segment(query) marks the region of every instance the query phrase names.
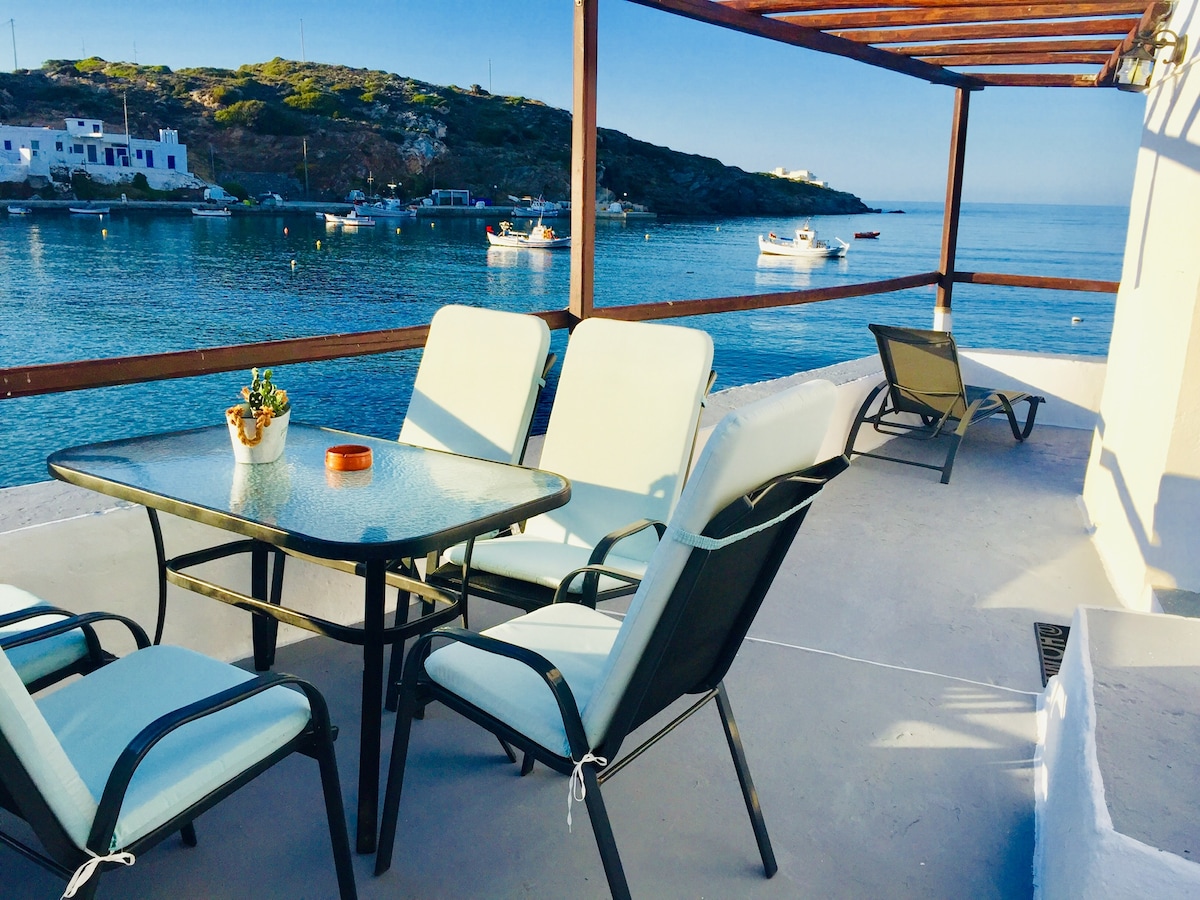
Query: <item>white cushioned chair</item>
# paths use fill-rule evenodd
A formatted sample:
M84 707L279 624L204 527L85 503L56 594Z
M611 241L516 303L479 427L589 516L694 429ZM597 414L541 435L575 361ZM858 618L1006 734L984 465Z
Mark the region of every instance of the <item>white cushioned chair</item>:
M694 448L701 405L711 383L712 343L706 332L684 327L592 318L577 325L568 344L538 467L570 478L573 496L567 505L529 520L520 534L476 545L469 561L469 593L529 610L546 605L567 573L581 566L600 563L640 577L657 543L658 535L678 500ZM461 583L466 547L451 549L449 560L428 579L434 584L457 591ZM572 592L600 593L600 599L632 592L624 580L595 576L572 585Z
M836 389L826 381L806 383L732 412L720 422L704 448L664 536L651 559L623 622L575 601L564 582L553 603L478 634L449 626L420 637L406 661L383 814L376 875L389 869L413 718L427 702L438 700L561 773L572 773L570 789L585 799L613 897L630 895L600 792L600 785L709 700L716 699L767 877L777 866L722 681L817 492L848 465L842 456L814 465L834 408ZM622 759L616 759L628 734L688 693L703 695L690 709ZM611 569L603 569L612 578L626 577ZM451 642L428 652L442 638Z
M41 852L1 833L0 841L70 881L66 896L93 897L99 869L133 863L135 855L177 831L190 846L196 841L192 819L294 751L314 757L319 763L340 895L343 900L357 896L327 709L321 695L310 685L288 675L257 676L180 647L153 646L138 650L60 688L35 702L21 681L6 652L0 652L0 804L27 822L46 852ZM69 621L42 631L76 627ZM244 893L253 893L258 886L246 885Z
M145 636L140 627L124 618L105 613L93 613L78 617L66 610L51 606L34 594L10 584L0 584L0 648L26 633L72 620L77 626L66 630L57 629L53 636L14 645L9 652L9 659L21 680L31 692L36 692L70 675L88 673L111 661L116 657L103 649L92 625L101 620L119 620L134 630L134 638L144 647Z

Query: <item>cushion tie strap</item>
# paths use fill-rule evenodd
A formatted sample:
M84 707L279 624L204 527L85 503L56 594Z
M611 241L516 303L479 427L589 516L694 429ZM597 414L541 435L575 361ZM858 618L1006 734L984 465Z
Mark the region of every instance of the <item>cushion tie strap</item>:
M721 549L780 523L811 504L816 497L816 492L803 501L769 520L747 529L721 538L714 538L694 533L669 525L665 533L678 542L701 550L712 551Z
M135 861L134 855L126 851L120 851L103 856L99 856L88 848L89 858L76 869L63 894L61 900L67 900L75 896L76 892L88 882L101 864L108 862L132 866Z
M597 767L602 768L607 765L607 759L595 756L589 751L575 764L569 779L568 808L567 819L569 831L571 831L572 821L572 805L574 801L584 801L586 797L586 785L583 778L583 766L588 763L594 763Z

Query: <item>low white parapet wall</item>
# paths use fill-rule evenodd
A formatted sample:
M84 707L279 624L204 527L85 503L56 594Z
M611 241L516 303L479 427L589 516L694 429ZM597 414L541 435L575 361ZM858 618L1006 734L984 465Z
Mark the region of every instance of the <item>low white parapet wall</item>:
M1200 804L1200 757L1195 746L1200 730L1200 619L1083 607L1076 611L1060 672L1050 681L1039 705L1040 733L1035 763L1036 843L1034 867L1035 896L1049 900L1061 898L1149 898L1168 900L1200 897L1200 847L1195 821Z
M16 584L56 605L79 612L100 609L126 614L151 629L155 620L158 592L153 542L144 509L55 481L0 490L0 581ZM983 383L1035 390L1049 398L1039 423L1090 428L1088 405L1098 399L1104 364L1088 357L1050 357L1007 352L971 351L963 353L966 378ZM823 448L823 457L841 454L854 415L868 393L882 378L878 357L871 356L778 379L716 392L708 399L699 444L725 412L792 385L823 377L839 386L838 408ZM245 612L173 586L168 588L167 642L186 646L225 660L243 659L251 655L249 617ZM299 560L287 560L284 602L333 621L352 622L362 619L363 585L359 579ZM173 556L233 539L229 533L163 514L161 518L168 555ZM198 568L196 573L243 592L249 591L249 565L246 559L232 558ZM865 429L860 435L859 450L882 444L884 437ZM304 638L309 633L281 625L280 645ZM530 441L529 463L536 464L542 441L537 437Z

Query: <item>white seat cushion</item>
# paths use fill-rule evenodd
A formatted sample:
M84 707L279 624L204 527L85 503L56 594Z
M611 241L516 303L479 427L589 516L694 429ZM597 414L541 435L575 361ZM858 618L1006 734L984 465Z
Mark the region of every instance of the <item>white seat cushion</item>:
M52 637L8 651L8 657L23 683L28 684L79 661L88 655L87 642L81 630L74 630L65 634ZM0 615L16 612L39 605L48 605L45 601L29 592L9 584L0 584ZM28 619L0 628L0 638L46 626L62 620L65 616L55 614Z
M254 677L245 671L180 647L154 646L128 655L80 680L68 684L37 702L43 716L91 793L99 800L112 767L130 740L157 718ZM131 782L121 810L111 849L124 848L288 743L308 726L311 715L306 697L295 690L279 686L177 729L157 744L142 762Z
M588 564L592 548L551 542L523 535L515 535L485 542L477 542L472 555L472 567L492 574L513 578L556 589L569 572ZM639 578L644 574L646 562L611 553L604 564ZM465 547L460 545L450 549L449 559L460 566L465 556ZM602 576L599 589L603 591L623 586L625 582ZM570 586L570 593L582 592L583 578L576 578Z
M522 663L458 643L451 643L432 652L424 666L432 680L506 723L555 754L571 755L559 709L543 679ZM487 636L533 650L546 658L560 670L582 712L587 705L621 623L589 607L573 603L561 603L544 607L482 632Z

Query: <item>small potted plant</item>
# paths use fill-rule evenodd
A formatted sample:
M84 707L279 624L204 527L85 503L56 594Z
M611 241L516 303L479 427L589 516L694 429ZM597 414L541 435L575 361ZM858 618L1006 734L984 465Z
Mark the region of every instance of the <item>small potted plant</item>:
M241 390L243 401L227 409L226 414L235 458L238 462L253 463L267 463L275 461L283 453L290 414L290 403L286 392L272 383L272 369L260 370L253 367L251 384Z

